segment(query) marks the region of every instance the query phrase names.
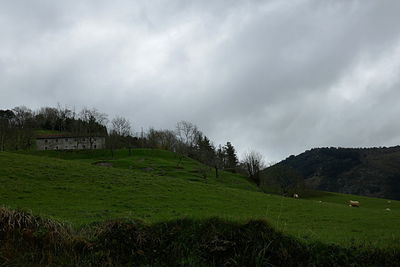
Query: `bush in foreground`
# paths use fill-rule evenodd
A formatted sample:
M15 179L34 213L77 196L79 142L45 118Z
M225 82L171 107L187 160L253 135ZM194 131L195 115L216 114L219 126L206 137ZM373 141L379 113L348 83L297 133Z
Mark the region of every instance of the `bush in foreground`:
M183 219L149 225L141 221L131 220L117 220L89 225L79 230L74 230L62 223L32 215L30 212L0 208L0 265L11 266L19 265L68 266L394 266L400 262L400 252L396 249L388 250L366 247L346 248L318 243L305 243L274 230L267 222L259 220L242 224L226 221L216 218L201 220Z

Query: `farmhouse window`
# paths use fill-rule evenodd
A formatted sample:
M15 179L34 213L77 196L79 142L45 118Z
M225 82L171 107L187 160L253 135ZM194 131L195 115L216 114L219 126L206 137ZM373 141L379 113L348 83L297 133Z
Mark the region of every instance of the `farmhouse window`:
M96 149L96 145L94 145L95 150Z
M45 143L48 143L48 141L49 140L45 139Z
M49 148L45 147L45 151L46 150Z

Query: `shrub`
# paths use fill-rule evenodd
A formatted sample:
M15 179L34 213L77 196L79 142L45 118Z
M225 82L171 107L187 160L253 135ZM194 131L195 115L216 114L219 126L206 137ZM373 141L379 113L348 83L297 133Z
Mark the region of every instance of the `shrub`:
M315 242L306 243L275 230L265 220L253 220L243 224L214 218L200 220L182 219L159 223L150 225L138 220L116 220L88 225L79 231L74 231L68 225L52 220L34 216L30 212L0 208L0 266L24 266L28 265L47 266L394 266L400 262L400 253L398 249L382 249L366 246L351 247L347 248Z

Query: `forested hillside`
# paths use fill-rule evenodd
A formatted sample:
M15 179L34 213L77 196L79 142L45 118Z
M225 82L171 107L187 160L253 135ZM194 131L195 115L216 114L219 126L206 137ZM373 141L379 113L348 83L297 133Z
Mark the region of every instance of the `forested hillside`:
M291 156L277 164L264 170L263 175L265 183L268 179L273 180L276 176L277 170L284 170L289 173L286 177L288 183L299 183L299 179L308 188L326 191L361 195L393 199L400 199L400 146L385 148L318 148L309 150L297 156Z

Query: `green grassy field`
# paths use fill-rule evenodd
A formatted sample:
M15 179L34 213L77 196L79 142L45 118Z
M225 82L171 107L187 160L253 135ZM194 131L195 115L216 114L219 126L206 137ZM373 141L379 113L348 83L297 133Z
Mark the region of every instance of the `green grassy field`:
M250 219L266 219L278 230L304 240L317 241L339 244L345 246L362 243L379 247L400 247L400 202L356 196L330 193L325 193L320 196L307 199L295 199L262 193L242 176L224 172L216 179L211 169L205 180L199 171L204 167L196 161L186 158L180 162L179 157L174 153L158 150L139 149L133 150L131 156L127 150L117 151L112 159L109 151L79 151L73 152L51 151L37 151L26 153L0 152L0 205L12 208L23 208L32 210L36 214L53 217L70 223L76 227L93 222L113 218L138 218L150 223L170 220L184 217L191 218L206 218L214 216L240 222L244 222ZM361 208L351 208L346 204L350 199L361 201ZM112 167L96 166L100 162L108 162Z

